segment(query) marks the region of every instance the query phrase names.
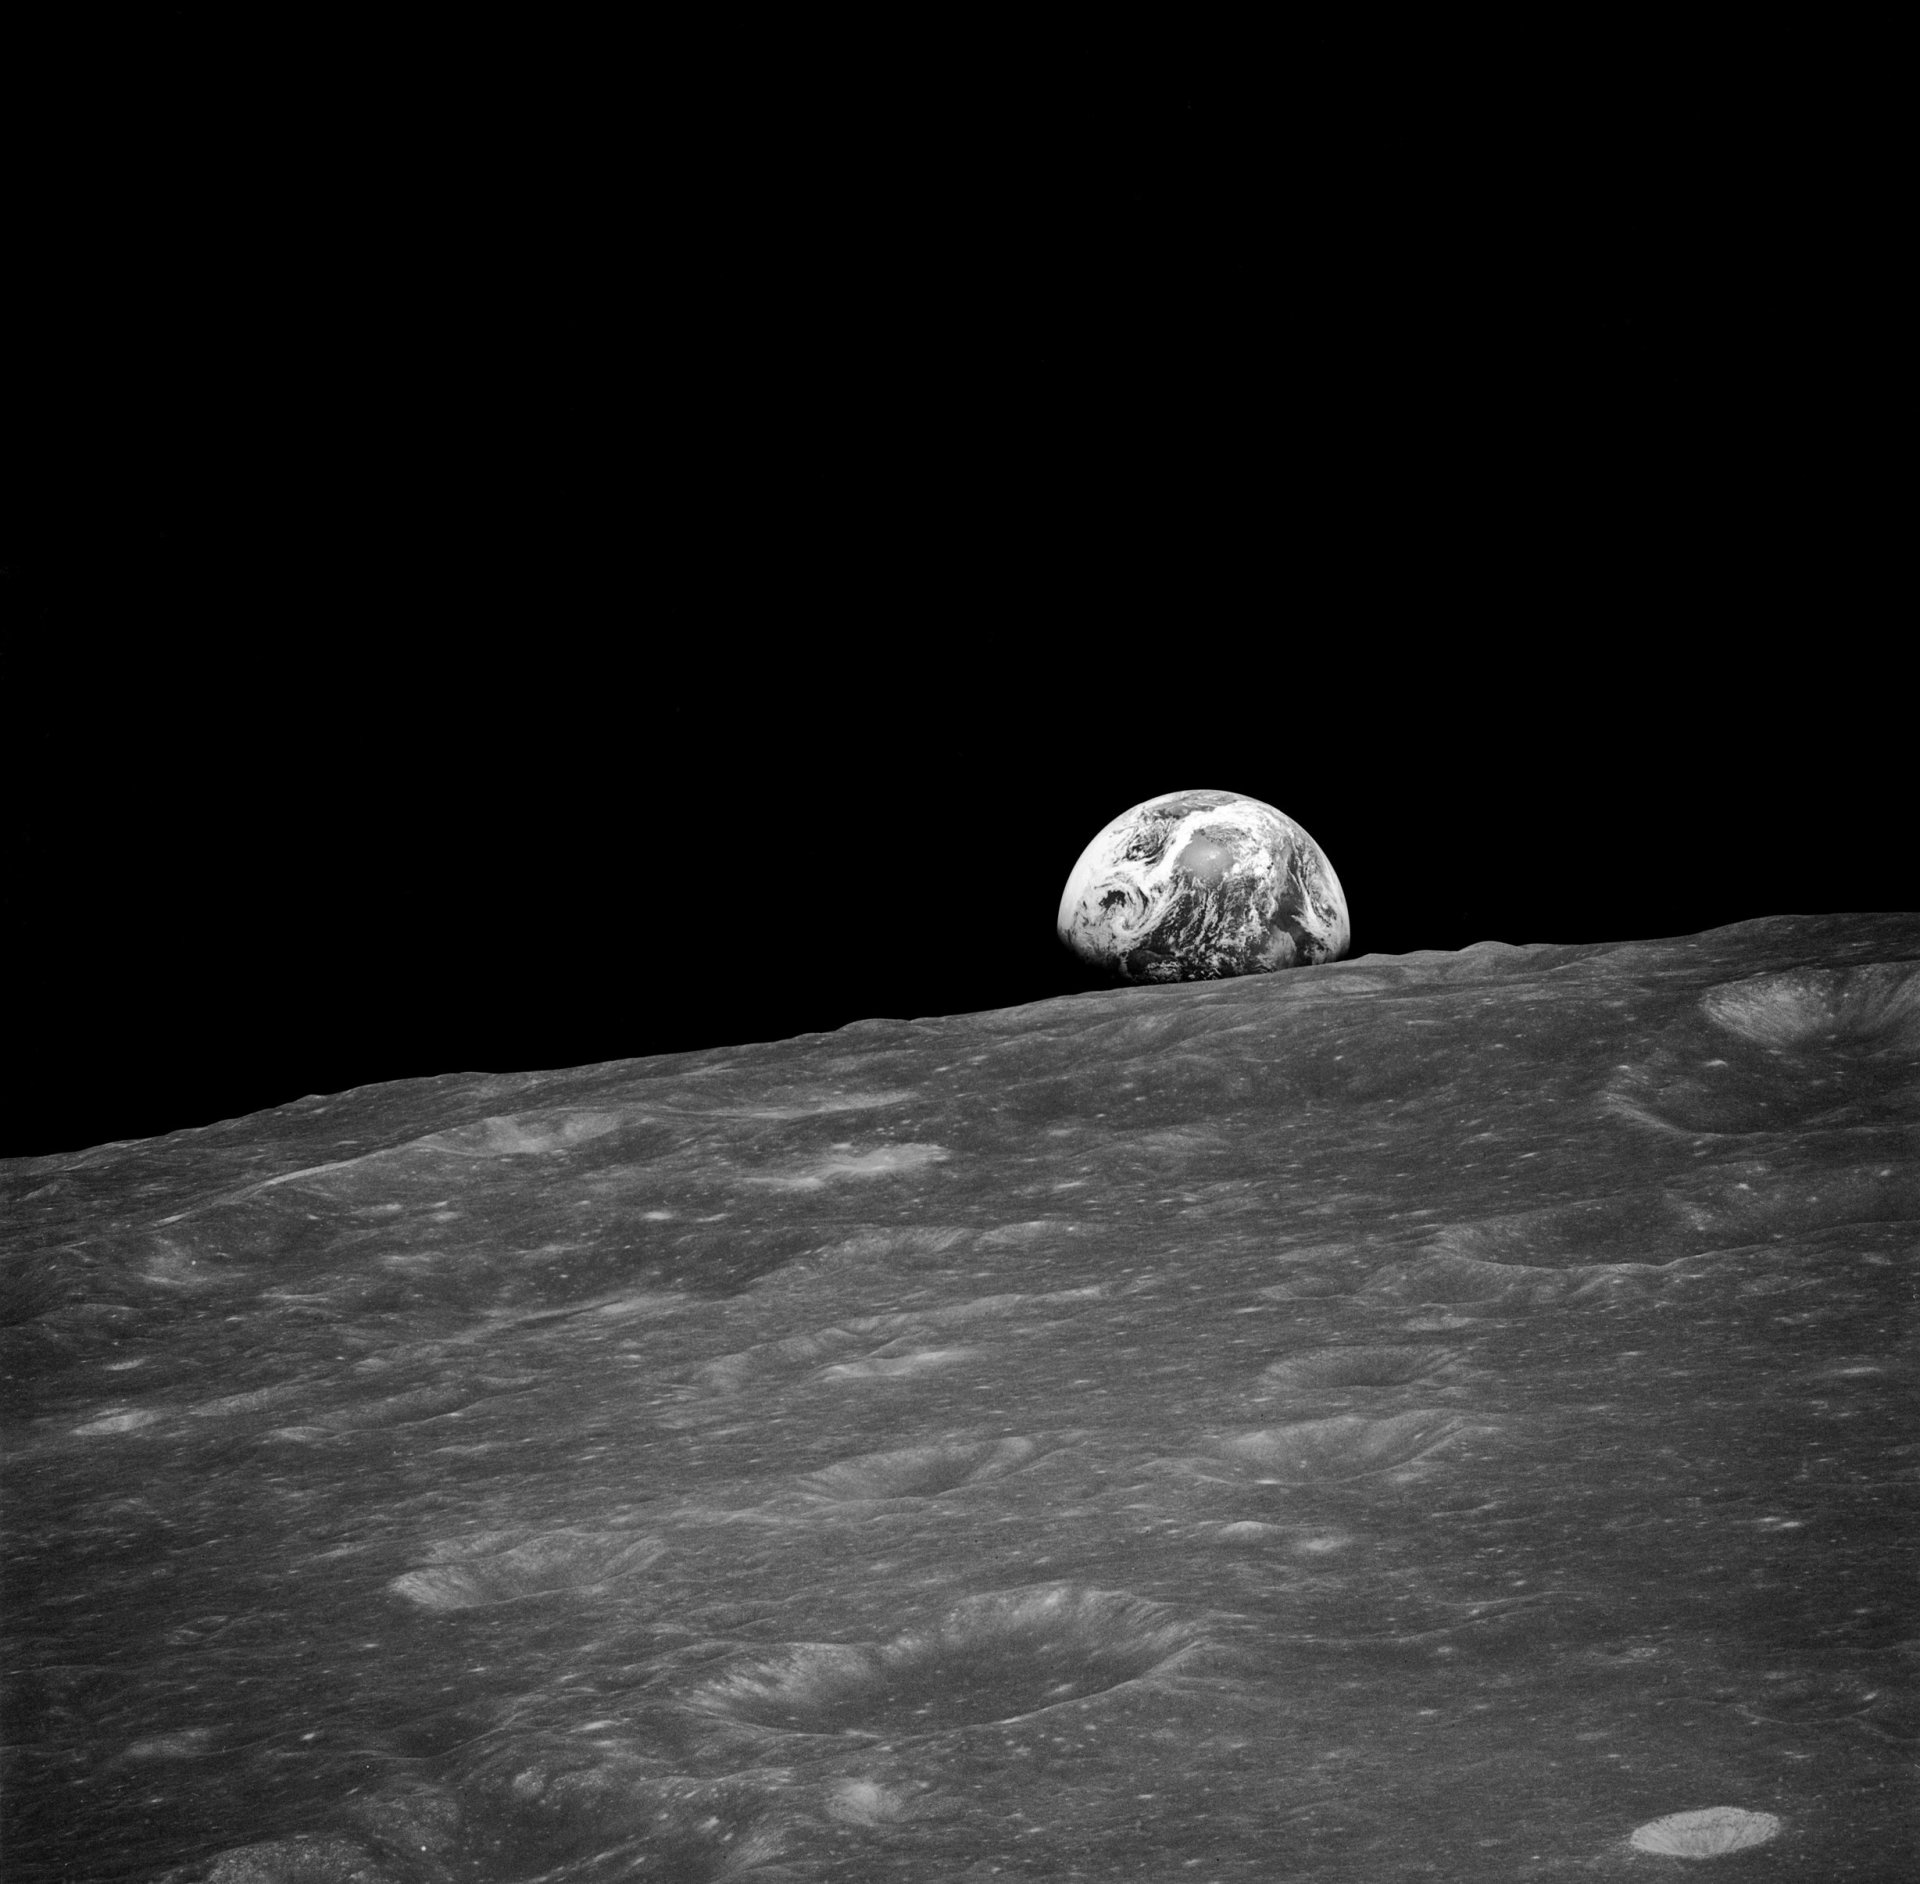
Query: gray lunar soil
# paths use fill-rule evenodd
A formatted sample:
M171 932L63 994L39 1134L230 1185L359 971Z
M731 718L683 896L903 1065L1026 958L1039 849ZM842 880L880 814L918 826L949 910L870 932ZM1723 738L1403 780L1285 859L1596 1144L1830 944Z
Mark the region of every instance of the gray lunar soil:
M1369 957L1264 977L1080 995L1020 1007L541 1074L453 1074L318 1097L210 1127L6 1166L7 1875L11 1884L519 1884L598 1879L1336 1881L1648 1878L1891 1880L1911 1876L1920 1680L1913 1513L1920 916L1783 916L1673 940Z

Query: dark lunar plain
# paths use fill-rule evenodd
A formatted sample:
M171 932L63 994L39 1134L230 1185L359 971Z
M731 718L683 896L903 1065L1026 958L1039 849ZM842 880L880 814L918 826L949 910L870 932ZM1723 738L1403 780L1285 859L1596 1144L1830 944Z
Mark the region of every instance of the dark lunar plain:
M1913 718L1893 448L1907 325L1879 179L1901 173L1857 43L1593 45L1517 87L1508 45L1455 85L1422 47L1304 29L1265 64L1160 43L952 83L804 85L779 46L651 62L522 29L272 45L157 8L31 68L48 126L20 164L19 501L0 541L9 892L3 1369L7 1884L581 1884L605 1878L1314 1880L1656 1878L1682 1865L1626 1842L1648 1820L1723 1805L1781 1821L1713 1877L1885 1884L1910 1876L1917 1673L1912 1510L1916 1057ZM1148 796L1203 786L1267 799L1320 841L1349 895L1353 960L1240 983L1106 990L1052 936L1065 874L1101 825Z

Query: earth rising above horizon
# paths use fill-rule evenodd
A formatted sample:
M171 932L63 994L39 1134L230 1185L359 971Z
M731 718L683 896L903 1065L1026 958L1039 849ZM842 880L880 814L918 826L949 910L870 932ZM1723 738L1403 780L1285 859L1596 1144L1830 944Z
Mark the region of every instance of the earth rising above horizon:
M1083 852L1066 882L1056 924L1061 942L1087 963L1127 981L1157 983L1216 979L1324 963L1345 955L1352 937L1343 888L1325 852L1300 825L1269 803L1222 791L1194 790L1160 795L1130 809L1103 827Z

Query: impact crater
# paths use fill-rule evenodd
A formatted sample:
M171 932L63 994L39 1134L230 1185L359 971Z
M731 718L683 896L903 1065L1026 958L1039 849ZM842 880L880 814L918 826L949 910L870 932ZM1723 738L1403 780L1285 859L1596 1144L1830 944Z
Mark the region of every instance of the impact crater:
M884 1644L801 1644L777 1659L749 1666L688 1698L697 1711L782 1732L813 1735L921 1736L1018 1718L1171 1670L1200 1645L1199 1631L1160 1606L1126 1594L1071 1584L967 1598L932 1628L905 1633Z

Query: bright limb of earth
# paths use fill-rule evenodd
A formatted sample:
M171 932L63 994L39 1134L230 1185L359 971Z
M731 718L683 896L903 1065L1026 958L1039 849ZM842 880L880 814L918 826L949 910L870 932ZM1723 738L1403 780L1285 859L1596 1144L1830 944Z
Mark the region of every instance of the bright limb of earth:
M1224 791L1196 790L1162 795L1132 808L1108 824L1088 845L1070 875L1061 902L1056 928L1063 943L1092 965L1135 983L1214 979L1324 963L1345 955L1352 936L1344 892L1327 855L1303 828L1272 805Z

